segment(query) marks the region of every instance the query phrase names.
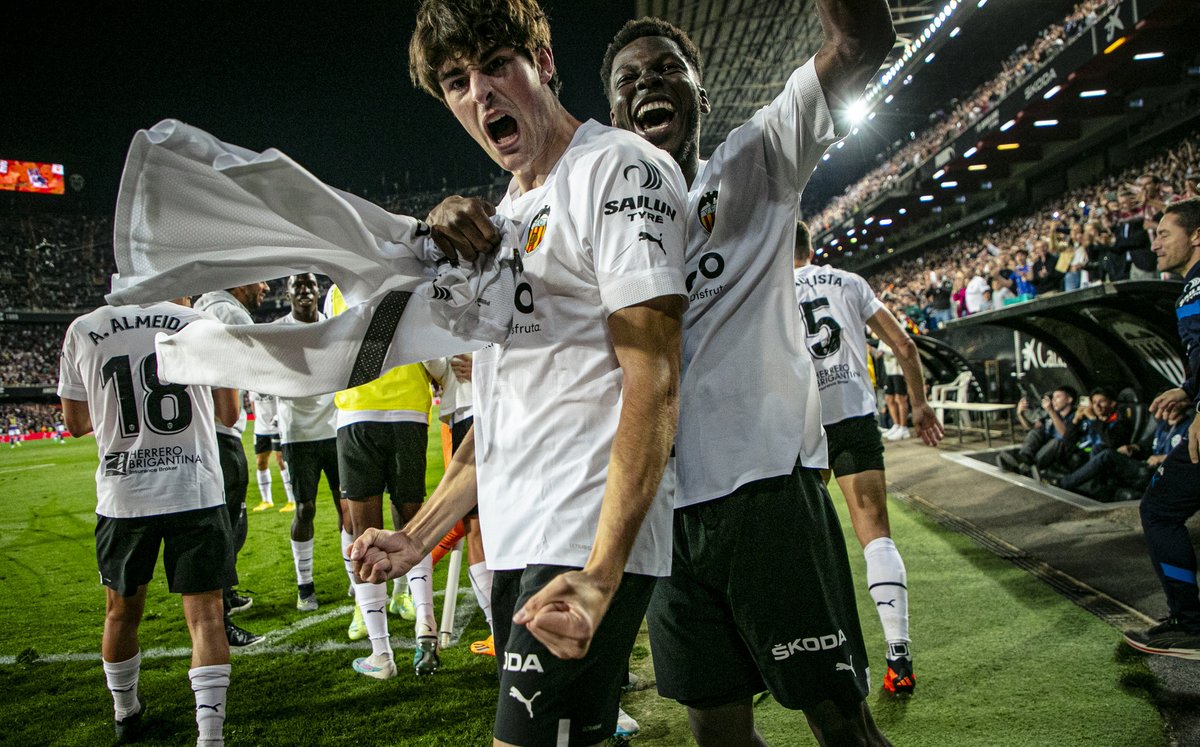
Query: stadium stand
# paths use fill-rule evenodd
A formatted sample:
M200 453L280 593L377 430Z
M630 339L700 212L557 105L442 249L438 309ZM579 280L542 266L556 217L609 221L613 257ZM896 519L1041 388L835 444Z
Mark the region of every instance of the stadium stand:
M1128 278L1130 262L1123 252L1115 252L1115 230L1121 222L1141 217L1149 219L1163 204L1200 194L1197 185L1200 172L1200 132L1193 132L1174 146L1125 169L1043 203L1039 208L1004 221L987 221L941 247L866 276L883 299L891 303L923 333L937 328L932 299L946 283L950 283L952 317L958 318L969 315L965 304L966 286L975 275L992 285L1003 270L1013 271L1013 251L1022 248L1030 253L1030 262L1042 262L1052 271L1062 253L1083 250L1089 282ZM1038 294L1064 291L1065 273L1057 273L1056 282ZM1148 195L1142 185L1154 176L1162 181L1157 193ZM1121 195L1126 193L1128 204L1123 208L1120 203Z
M881 165L846 189L843 195L836 197L811 220L815 234L829 230L854 212L897 183L902 176L920 167L945 144L987 115L1009 92L1021 86L1037 70L1060 51L1068 41L1075 39L1097 22L1103 11L1117 5L1117 0L1089 0L1078 4L1063 21L1039 32L1033 40L1020 44L1002 64L996 77L980 86L961 100L953 100L930 115L931 126L912 140L902 145Z

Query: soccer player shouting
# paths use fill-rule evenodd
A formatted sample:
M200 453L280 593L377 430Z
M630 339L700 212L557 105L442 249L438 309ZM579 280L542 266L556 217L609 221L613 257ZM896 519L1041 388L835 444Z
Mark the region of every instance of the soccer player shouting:
M97 559L107 598L102 647L103 668L114 703L117 742L134 741L143 728L146 703L137 690L141 660L138 637L147 591L161 545L169 590L180 595L193 646L189 676L195 696L200 745L222 745L226 695L230 679L229 648L224 626L223 590L233 575L233 533L225 503L215 424L234 425L239 416L236 390L177 385L158 380L154 335L175 332L202 316L178 302L139 306L104 306L73 321L65 335L58 390L67 427L75 438L94 431L101 464L97 470Z
M514 179L495 212L520 228L522 240L515 248L523 265L510 337L474 354L475 424L430 500L400 534L368 529L351 550L365 581L397 576L418 561L478 499L487 564L492 569L495 636L500 685L494 734L496 744L599 744L614 732L620 688L629 654L657 578L670 570L670 470L664 478L678 413L679 333L684 301L683 253L684 185L674 162L637 137L591 121L582 124L561 106L547 20L535 0L424 0L410 47L410 71L415 82L443 102L471 137ZM497 245L499 234L483 213L456 212L453 198L432 213L429 222L438 245L464 262Z
M654 18L628 22L609 45L601 71L614 122L671 154L688 181L686 269L690 304L684 320L680 423L676 446L678 477L672 574L658 584L648 614L658 691L687 705L693 734L701 745L763 744L753 725L752 695L768 689L785 708L802 709L822 743L886 743L864 702L870 683L845 546L835 511L818 472L828 464L813 364L803 348L789 270L800 194L823 152L838 139L832 115L857 97L890 48L895 35L885 0L820 0L818 7L827 38L815 57L793 72L781 95L730 134L706 162L699 157L700 117L710 109L698 50L682 30ZM769 566L787 568L784 587L779 574L763 574Z

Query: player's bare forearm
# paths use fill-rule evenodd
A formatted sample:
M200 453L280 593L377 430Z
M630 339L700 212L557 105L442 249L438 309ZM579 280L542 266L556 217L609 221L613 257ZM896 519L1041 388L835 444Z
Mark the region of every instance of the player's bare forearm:
M467 435L448 466L442 480L429 499L401 531L393 532L372 528L367 529L349 549L354 571L362 581L377 583L403 575L429 553L442 537L475 505L477 498L473 427Z
M927 402L923 372L917 347L907 332L887 309L881 309L868 318L867 322L872 331L891 348L902 370L905 379L913 422L923 442L930 446L936 446L944 435L944 428Z
M678 417L682 297L663 297L615 312L609 319L610 332L623 374L621 414L610 455L608 475L596 534L591 552L583 570L560 574L526 602L513 617L514 623L523 625L557 657L567 659L583 658L621 580L627 561L646 514L658 490L674 438Z
M683 301L679 296L666 296L615 312L608 320L614 346L624 376L620 418L614 440L596 537L584 571L600 583L609 597L615 590L643 520L657 492L668 460L678 421Z
M923 372L918 349L907 332L887 309L880 309L867 319L868 327L885 343L891 348L903 372L911 405L914 409L926 403L926 397Z
M819 0L817 4L825 39L815 58L816 73L832 110L844 109L859 96L872 76L876 73L894 43L896 36L886 0Z
M217 422L231 428L239 421L240 409L239 405L240 393L238 389L222 388L215 388L211 391L214 405L214 414Z
M93 428L87 401L62 398L61 400L64 422L72 436L78 438L92 432Z
M477 485L474 430L472 426L455 452L438 486L411 521L407 523L404 531L411 536L422 551L422 557L433 549L452 527L468 513L477 503Z

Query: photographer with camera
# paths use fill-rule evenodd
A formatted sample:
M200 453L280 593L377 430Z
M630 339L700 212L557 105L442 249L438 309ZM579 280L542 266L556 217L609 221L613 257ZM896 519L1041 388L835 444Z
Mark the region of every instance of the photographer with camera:
M1074 408L1078 392L1070 385L1061 385L1052 391L1044 394L1041 400L1042 417L1030 418L1031 409L1027 398L1022 398L1017 405L1017 414L1022 423L1030 428L1022 446L1016 453L1000 452L997 463L1002 469L1032 477L1035 469L1041 470L1054 466L1067 456L1073 443L1069 438L1074 430L1069 419Z

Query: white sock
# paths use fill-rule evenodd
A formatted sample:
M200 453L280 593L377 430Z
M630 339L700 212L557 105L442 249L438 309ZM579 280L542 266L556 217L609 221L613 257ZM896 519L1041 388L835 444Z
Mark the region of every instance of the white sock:
M313 584L313 557L314 539L304 541L291 541L292 552L298 585Z
M273 503L271 486L272 482L272 475L269 468L257 470L257 482L260 493L261 501L268 503Z
M486 562L480 562L469 566L468 572L472 587L479 606L484 615L490 631L492 631L492 614L490 598L492 589L493 573L486 566Z
M283 483L288 503L295 503L295 499L292 484L290 478L290 473L285 463L280 469L281 475L281 479Z
M408 592L408 582L406 577L393 579L393 596L399 596Z
M226 698L230 680L231 664L203 666L189 669L189 677L195 697L196 707L195 715L198 728L198 745L223 745L223 726L226 716Z
M116 720L121 720L137 712L138 708L137 696L141 657L139 652L129 659L121 662L102 661L108 689L112 692L114 703L114 716Z
M355 585L355 602L359 605L372 647L372 653L393 656L389 638L386 611L388 598L387 594L386 583L373 584L369 583L360 583Z
M903 561L891 537L881 537L872 541L864 548L869 592L875 603L887 642L909 641L909 627L906 573Z
M349 557L349 549L354 539L352 533L343 528L340 535L344 566L346 572L350 583L357 586L358 580L355 576L353 568L353 563Z
M432 576L433 563L431 554L426 556L406 574L416 613L415 629L417 637L426 636L437 636L436 622L434 618Z

